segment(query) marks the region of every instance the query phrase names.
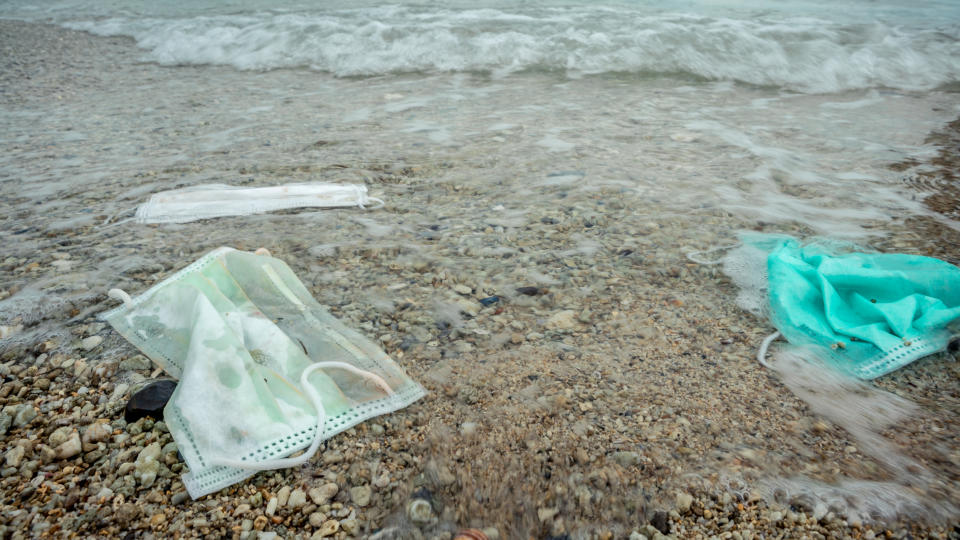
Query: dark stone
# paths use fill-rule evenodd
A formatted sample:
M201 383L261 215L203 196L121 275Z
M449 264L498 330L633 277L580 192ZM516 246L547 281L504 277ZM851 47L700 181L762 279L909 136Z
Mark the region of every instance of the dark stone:
M431 492L426 488L421 487L413 492L410 498L413 499L422 499L427 501L432 504L433 496Z
M668 535L670 532L670 525L668 520L668 516L667 512L663 511L656 511L650 521L650 524L664 535Z
M402 351L407 351L419 343L419 340L411 336L406 336L402 341L399 347Z
M163 420L163 410L170 398L176 387L176 381L165 379L156 381L145 386L131 397L126 406L124 417L127 423L135 422L141 418L149 416L156 420Z
M957 351L960 350L960 338L954 340L948 344L948 351L952 353Z
M189 493L186 491L181 491L174 494L171 498L171 503L174 505L179 505L185 502L190 499Z
M485 306L489 306L500 301L500 297L496 296L491 296L479 300L481 304Z
M63 505L65 510L69 510L73 508L73 507L80 498L80 490L73 490L67 494Z
M575 176L582 177L586 175L585 171L573 170L567 170L563 171L557 171L546 174L548 178L553 177Z
M541 290L537 287L529 286L521 287L516 289L516 292L523 295L531 296L535 296L541 294Z

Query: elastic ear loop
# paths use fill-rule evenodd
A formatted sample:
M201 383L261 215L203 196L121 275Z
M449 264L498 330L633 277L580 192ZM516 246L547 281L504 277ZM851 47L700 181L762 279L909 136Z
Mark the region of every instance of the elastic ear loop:
M703 265L715 265L723 263L723 259L712 260L708 260L699 256L722 251L727 251L738 247L741 245L739 242L728 245L715 247L710 249L697 251L690 251L685 254L687 258L693 262Z
M770 335L765 338L760 347L757 356L757 361L765 367L772 369L772 367L766 360L767 351L771 343L779 337L781 336L781 332L777 331Z
M291 458L280 458L257 462L225 459L211 460L211 464L253 470L271 470L296 466L306 463L315 455L323 439L323 432L326 420L326 413L320 397L314 388L309 384L308 377L315 371L322 368L337 368L346 370L371 380L381 388L389 395L395 394L384 379L370 372L362 370L343 362L320 362L311 365L303 371L300 381L302 387L313 403L318 417L314 439L309 448L302 455Z
M354 185L357 199L357 204L359 208L367 210L379 209L386 205L382 199L367 196L365 187L357 185ZM377 203L379 205L368 208L365 205L372 201Z
M123 302L124 304L128 306L132 304L132 299L129 294L122 290L123 289L115 288L108 291L108 296L109 298Z

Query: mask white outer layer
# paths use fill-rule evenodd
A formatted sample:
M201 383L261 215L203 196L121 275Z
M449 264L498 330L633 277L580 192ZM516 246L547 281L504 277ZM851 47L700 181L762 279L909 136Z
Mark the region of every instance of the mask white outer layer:
M148 202L138 207L135 218L137 223L145 224L166 223L184 223L202 219L263 213L285 209L305 207L331 208L336 207L363 207L373 201L383 203L378 199L368 197L365 185L311 183L255 188L245 188L216 184L196 186L188 188L161 192L152 195Z
M391 393L372 387L360 377L343 370L320 369L308 376L313 391L320 396L327 417L320 437L324 440L369 418L404 408L426 392L369 340L344 326L318 304L284 263L270 257L255 255L221 247L128 302L101 317L180 383L163 412L166 422L191 472L182 478L193 499L219 490L256 474L254 469L216 465L220 462L269 462L311 446L317 431L317 410L300 385L300 376L310 364L325 361L344 362L386 381Z

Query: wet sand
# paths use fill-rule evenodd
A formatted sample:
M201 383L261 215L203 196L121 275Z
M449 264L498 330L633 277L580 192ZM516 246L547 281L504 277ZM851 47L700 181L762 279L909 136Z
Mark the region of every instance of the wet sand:
M881 432L897 452L919 464L916 483L908 485L843 428L821 417L755 361L756 347L772 328L735 306L736 288L717 266L694 264L685 253L731 242L734 230L754 229L808 236L809 228L740 218L718 208L685 215L668 211L656 200L628 200L611 185L586 193L563 189L578 180L555 175L546 200L515 204L494 183L472 181L478 170L500 166L479 152L450 150L438 160L428 148L399 157L383 144L378 156L353 150L365 138L390 138L360 125L350 132L321 132L312 143L271 139L235 143L244 151L205 149L174 168L144 140L171 147L196 125L144 126L134 108L84 117L85 95L109 94L118 79L173 107L199 107L218 96L176 93L182 75L201 77L200 70L145 65L126 39L100 38L48 26L1 21L2 103L6 114L26 114L2 143L8 149L0 179L3 325L17 334L2 343L2 521L6 537L214 537L451 538L459 527L477 527L499 538L710 538L951 537L959 521L950 501L960 501L960 368L957 351L937 354L875 381L875 385L918 404L916 415ZM310 465L265 474L196 501L188 498L179 479L183 466L163 422L124 423L121 410L132 390L161 373L94 316L110 307L109 285L138 293L221 244L252 250L262 246L287 262L333 315L377 341L430 394L409 408L362 424L332 439ZM130 205L143 198L138 181L171 188L218 175L259 185L312 180L360 181L389 203L383 210L300 211L166 227L125 224L108 228L118 201ZM797 477L832 486L853 480L884 482L919 502L899 508L892 520L853 519L845 511L853 502L822 508L804 493L776 488ZM86 152L79 161L118 146L142 157L48 194L57 204L37 208L17 170L70 167L61 145ZM891 232L873 244L879 249L937 256L956 263L958 234L930 217L881 225ZM65 107L88 128L85 141L70 142L58 113ZM139 473L159 446L159 469L151 484ZM427 499L429 512L411 515L410 504ZM478 300L495 295L502 299L488 307ZM537 287L533 296L516 292L518 287ZM332 499L318 489L335 483Z

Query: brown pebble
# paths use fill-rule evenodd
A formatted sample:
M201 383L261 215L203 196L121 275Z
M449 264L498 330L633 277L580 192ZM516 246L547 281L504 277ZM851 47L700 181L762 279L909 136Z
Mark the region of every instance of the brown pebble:
M149 520L150 527L156 530L161 529L164 525L166 521L166 515L162 513L159 513L152 516Z

